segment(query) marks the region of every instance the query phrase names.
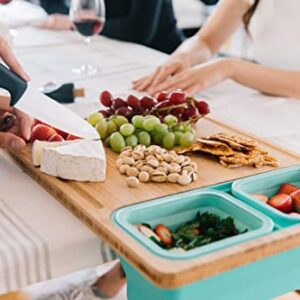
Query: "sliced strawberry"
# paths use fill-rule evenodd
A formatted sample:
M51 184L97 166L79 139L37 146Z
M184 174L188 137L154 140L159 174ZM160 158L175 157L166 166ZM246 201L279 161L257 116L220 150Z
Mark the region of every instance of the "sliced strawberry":
M68 134L66 139L67 141L76 140L80 139L80 138L70 134Z
M60 142L64 141L64 140L62 136L56 133L57 134L55 134L47 141L52 142Z
M282 194L291 195L291 194L299 189L298 187L288 183L284 183L286 184L282 184L278 192L276 193L278 194Z
M262 202L266 203L269 199L266 195L262 194L255 193L251 194L252 197Z
M64 139L67 139L68 135L69 134L59 129L55 128L56 132Z
M271 198L267 203L271 206L283 212L287 213L291 213L293 210L293 201L291 196L284 194L278 194Z
M55 130L53 128L43 124L38 124L32 128L31 140L32 144L35 140L45 141L49 141L49 140L53 135L57 134Z
M166 227L166 226L162 224L158 224L155 229L155 232L159 238L160 238L164 245L172 245L173 241L172 233L171 233L170 229Z
M291 195L293 202L294 210L298 213L300 213L300 190L296 190L298 191L294 191Z

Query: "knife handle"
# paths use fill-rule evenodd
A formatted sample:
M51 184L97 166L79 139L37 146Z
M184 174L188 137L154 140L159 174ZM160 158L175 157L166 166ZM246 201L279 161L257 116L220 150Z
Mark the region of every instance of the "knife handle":
M28 86L27 82L22 79L17 75L2 64L0 62L0 88L2 88L6 90L10 93L11 98L10 103L11 106L14 106L19 100L22 96L26 90Z

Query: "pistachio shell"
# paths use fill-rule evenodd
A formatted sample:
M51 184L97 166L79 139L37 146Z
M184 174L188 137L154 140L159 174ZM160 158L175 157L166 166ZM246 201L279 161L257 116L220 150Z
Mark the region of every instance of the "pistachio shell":
M129 167L126 172L127 176L134 177L138 176L139 172L139 170L137 168L133 167Z
M123 164L127 164L131 166L134 165L135 161L132 157L131 157L126 156L122 157Z
M178 183L181 185L187 185L191 183L192 181L191 177L188 175L181 175L178 179Z
M173 183L177 183L180 176L178 173L171 173L173 174L169 174L167 178L169 182Z
M120 173L124 175L125 173L126 175L127 169L131 166L124 164L122 165L121 165L119 169Z
M150 176L149 173L148 173L144 171L140 172L138 177L141 182L148 182L150 180Z
M157 168L159 165L159 161L155 158L153 159L147 160L148 165L154 168Z
M135 177L127 177L125 181L129 188L130 187L134 188L138 187L139 183L139 180Z

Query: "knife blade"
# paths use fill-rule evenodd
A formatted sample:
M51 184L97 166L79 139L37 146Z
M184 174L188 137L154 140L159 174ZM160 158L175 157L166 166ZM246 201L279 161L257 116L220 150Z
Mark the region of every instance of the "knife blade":
M95 128L75 113L43 94L36 90L29 84L15 74L3 65L0 63L0 87L8 91L11 96L11 105L46 124L73 135L81 138L95 140L99 140L99 135Z

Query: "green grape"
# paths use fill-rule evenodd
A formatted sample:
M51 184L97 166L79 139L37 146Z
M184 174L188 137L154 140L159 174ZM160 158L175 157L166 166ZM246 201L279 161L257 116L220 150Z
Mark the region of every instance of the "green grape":
M110 142L112 150L119 153L122 149L126 146L125 141L122 135L118 132L114 132L110 137Z
M194 143L195 137L193 133L189 132L185 133L181 136L180 141L180 145L184 147L188 147L192 145Z
M139 144L145 145L147 147L151 145L151 137L148 132L144 131L141 131L138 136L139 142Z
M131 121L133 125L137 128L142 129L143 127L143 123L145 119L143 116L139 115L135 115L132 119L132 121Z
M167 124L169 126L177 124L178 120L176 116L172 115L166 115L168 116L164 117L164 120L163 120L165 124Z
M163 134L169 133L168 132L168 126L165 124L158 124L157 126L156 124L155 131Z
M175 137L174 133L171 133L171 132L167 134L163 137L163 147L168 150L172 150L170 149L174 148L175 144Z
M153 118L158 118L154 115L146 115L144 118L146 119Z
M155 131L154 130L151 134L153 142L153 144L160 145L162 145L163 138L165 134L160 132Z
M128 123L128 119L126 117L122 116L117 116L113 118L113 120L117 126L119 128L124 124Z
M110 140L110 136L109 136L105 139L104 144L107 148L111 148Z
M144 120L143 124L143 128L147 131L151 131L154 130L157 125L160 124L160 120L156 117L151 117L153 118L148 118Z
M172 126L172 129L175 133L175 131L182 132L183 132L184 127L182 126L184 125L174 125L176 126Z
M138 142L138 139L136 135L129 135L131 136L127 136L125 140L126 142L126 146L129 146L133 148L136 146L137 146Z
M118 129L118 128L114 121L113 120L109 120L107 123L107 135L111 135L112 133L117 131Z
M192 128L190 124L187 124L183 125L183 133L192 132Z
M120 128L120 131L122 135L126 137L127 136L129 136L133 134L135 130L135 128L132 124L128 123L127 124L123 124Z
M183 133L179 131L175 131L174 133L175 137L175 144L176 146L180 146L180 140L183 134Z
M98 122L104 118L103 114L102 114L98 112L92 114L88 117L87 121L93 126L95 126Z
M105 139L107 136L108 132L107 128L108 128L106 119L104 119L100 120L96 125L95 128L98 132L101 138L101 139Z

